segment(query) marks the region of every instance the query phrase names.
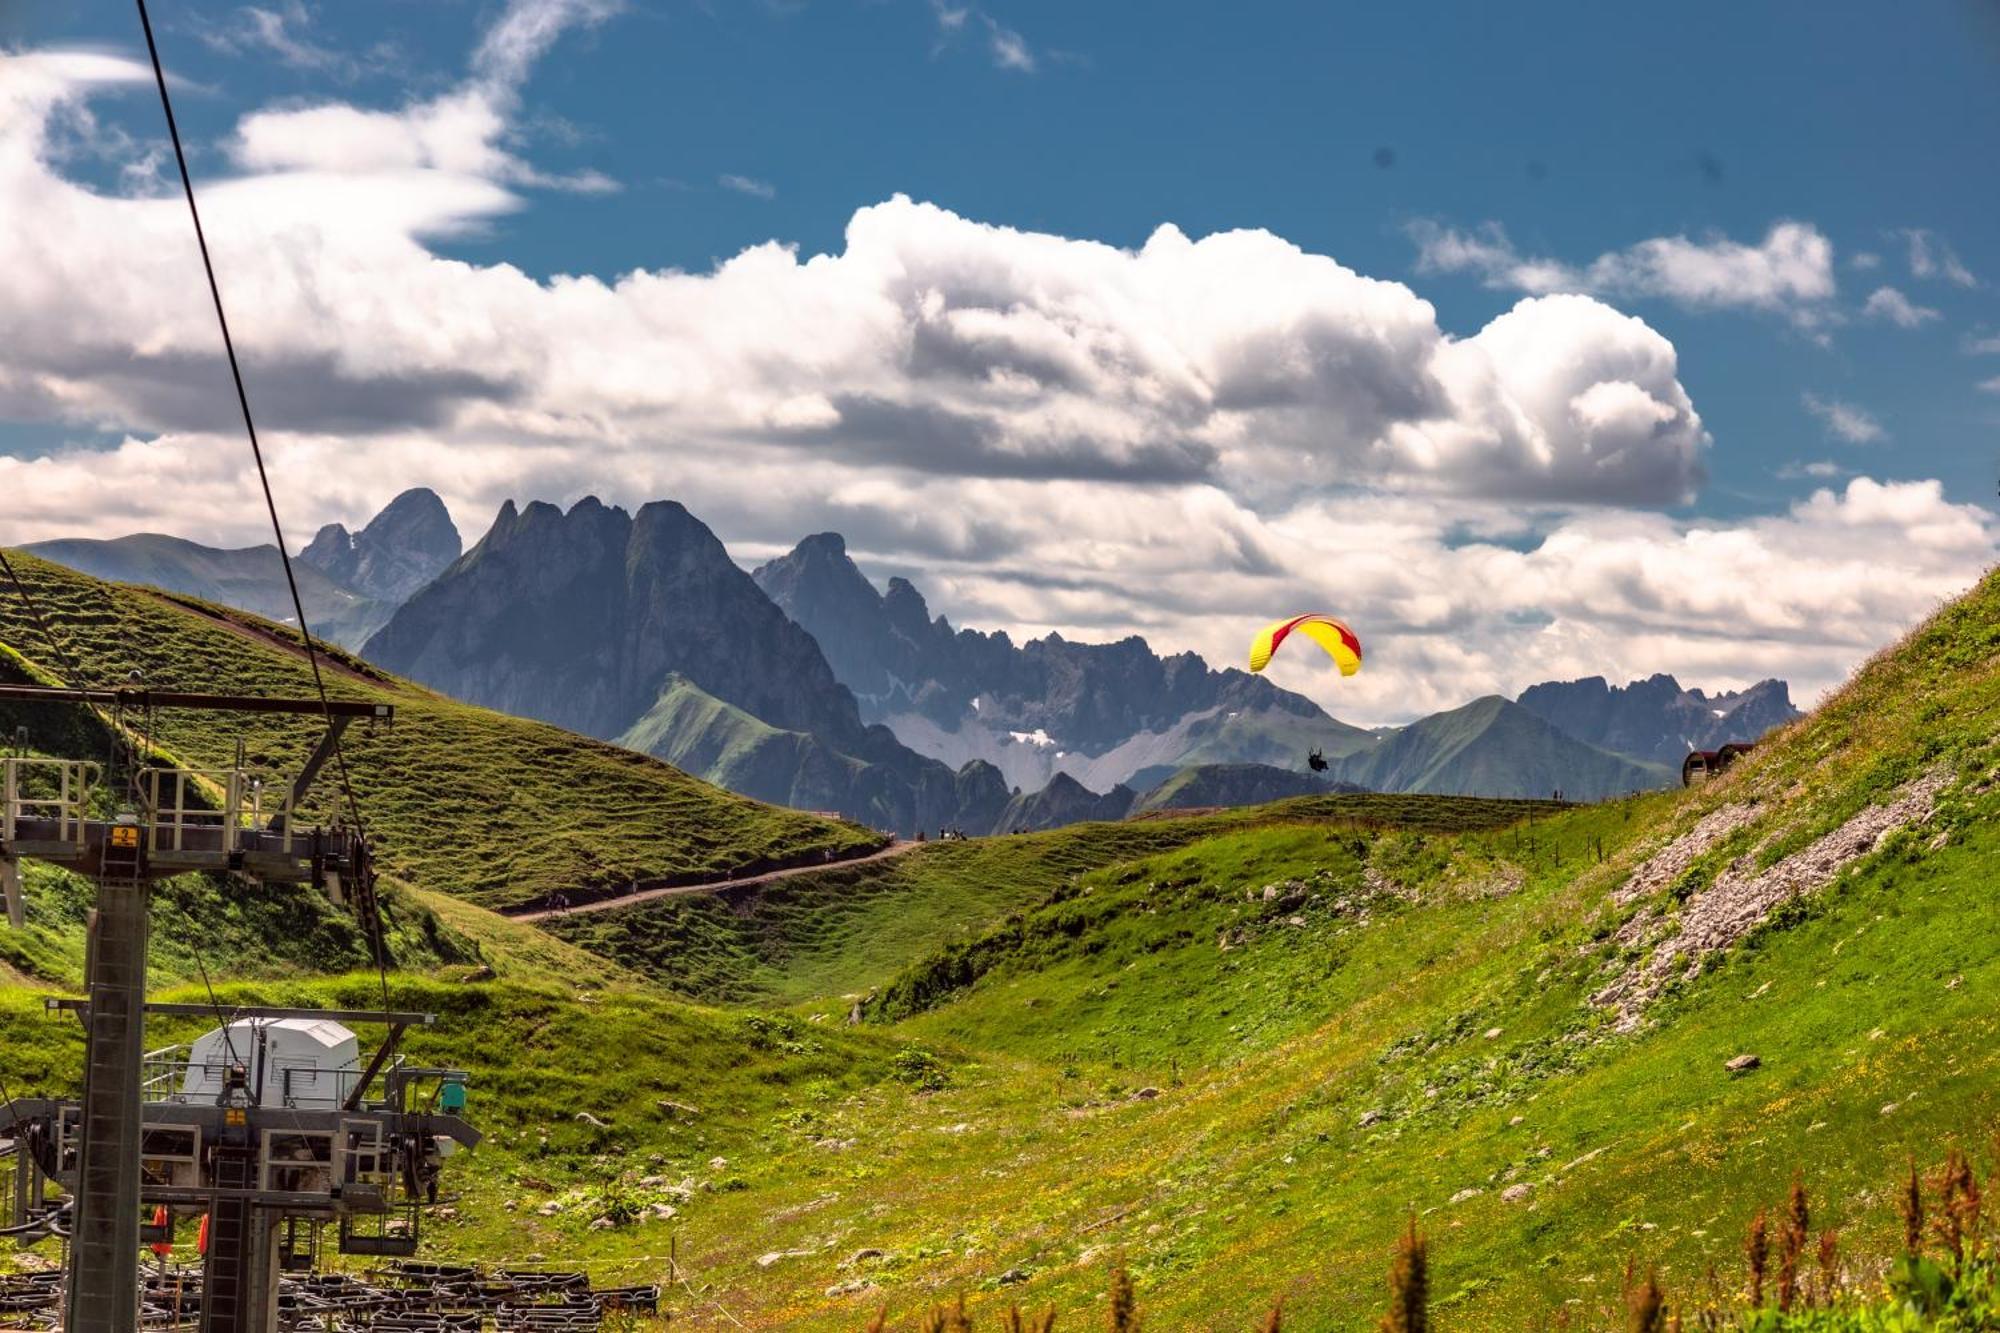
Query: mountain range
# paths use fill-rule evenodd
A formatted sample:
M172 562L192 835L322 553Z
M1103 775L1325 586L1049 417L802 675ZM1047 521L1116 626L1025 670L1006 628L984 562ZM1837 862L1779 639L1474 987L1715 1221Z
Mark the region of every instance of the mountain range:
M322 528L294 561L308 613L321 633L448 695L635 748L739 793L775 804L832 812L893 831L1034 829L1180 807L1247 804L1331 789L1594 799L1674 782L1686 750L1753 738L1797 715L1783 681L1712 696L1662 675L1616 688L1600 677L1535 685L1514 701L1492 695L1400 728L1362 729L1333 718L1312 700L1239 669L1215 670L1194 653L1158 655L1143 638L1081 644L1054 634L1018 643L1006 633L954 627L903 577L876 588L835 532L810 535L789 552L746 573L707 526L678 502L653 502L632 513L588 497L565 511L549 503L505 504L482 540L461 556L459 536L437 495L407 491L357 533L336 524ZM221 550L145 533L111 541L55 541L28 548L97 577L149 584L287 620L290 604L274 546ZM1329 763L1323 775L1305 772L1302 760L1317 749Z
M391 617L402 601L444 569L461 553L461 539L440 498L425 488L403 492L357 534L336 523L325 526L293 561L300 596L313 633L344 647L357 649ZM153 587L217 602L288 624L298 621L276 545L220 549L170 535L143 533L112 539L58 539L29 544L25 550L96 578Z
M921 592L899 577L879 593L850 558L838 533L811 536L786 555L755 570L755 580L787 614L820 641L835 672L854 692L866 717L887 724L906 745L953 765L981 758L998 768L1010 784L1033 790L1063 772L1098 792L1122 783L1144 790L1181 767L1210 762L1297 765L1310 748L1337 758L1372 746L1372 734L1329 717L1314 702L1241 670L1215 671L1193 652L1158 657L1141 637L1102 644L1073 643L1053 634L1016 646L1006 633L953 628L943 616L932 620Z
M1660 677L1612 692L1600 680L1536 686L1515 702L1493 695L1401 728L1371 731L1340 722L1309 699L1238 669L1216 671L1194 653L1157 656L1141 637L1105 644L1074 643L1054 634L1017 645L1006 634L954 628L943 616L932 618L921 592L897 577L879 592L854 563L840 535L823 532L755 570L754 579L788 615L821 642L834 673L855 693L864 716L886 724L906 746L947 763L990 762L1014 786L1033 792L1061 775L1092 794L1152 793L1177 774L1210 766L1266 768L1298 774L1307 752L1318 749L1328 762L1325 780L1379 791L1594 799L1673 782L1687 747L1672 737L1687 736L1700 745L1754 737L1795 715L1784 683L1770 680L1739 694L1710 698ZM1030 827L1050 809L1090 809L1065 785L1019 820Z
M1013 1301L1101 1315L1103 1267L1077 1259L1086 1246L1135 1264L1151 1328L1255 1327L1280 1293L1287 1327L1340 1328L1375 1323L1388 1240L1412 1209L1436 1219L1438 1289L1466 1327L1497 1327L1597 1282L1577 1326L1625 1326L1619 1283L1637 1233L1686 1297L1738 1227L1789 1196L1841 1229L1838 1273L1805 1316L1823 1326L1889 1326L1910 1304L1869 1274L1951 1264L1945 1236L1911 1264L1896 1207L1905 1168L1987 1135L2000 1060L1989 1040L2000 971L1989 937L2000 796L1991 779L2000 707L2000 574L1991 575L1714 785L1567 814L1450 797L1318 797L1244 811L1099 824L860 859L880 843L862 830L743 800L629 750L453 701L343 657L342 694L395 705L396 726L351 730L348 753L389 896L382 985L441 1017L408 1033L411 1063L467 1071L487 1144L443 1178L457 1213L430 1229L432 1258L500 1265L558 1245L567 1268L652 1280L665 1230L614 1198L672 1210L681 1253L698 1257L713 1305L750 1325L832 1333L963 1290L999 1325ZM86 678L292 696L312 689L305 661L267 624L92 581L25 554L12 562L31 598L0 592L0 677L39 680L72 653ZM162 1001L352 1007L375 953L361 924L314 889L182 875L158 884L152 977ZM10 1089L63 1096L84 1069L78 1027L48 1022L45 995L83 987L93 884L24 856L25 928L0 927L0 1076ZM287 770L312 748L316 725L163 709L153 741L187 764ZM51 756L104 754L115 718L15 701L0 730ZM1306 775L1204 764L1150 794L1178 805ZM1412 735L1508 734L1515 709L1478 700ZM1035 795L1053 819L1104 797L1063 775ZM1716 1160L1663 1173L1661 1144L1692 1144ZM579 891L592 909L512 918ZM1950 1169L1919 1182L1945 1217ZM627 895L638 882L700 886L712 891ZM1566 1264L1554 1298L1538 1276L1553 1252ZM988 1219L975 1254L964 1246L965 1216ZM862 1190L828 1190L832 1156ZM1289 1204L1283 1226L1246 1197ZM895 1284L853 1289L857 1267Z
M954 824L986 830L1010 796L996 770L969 766L959 773L902 745L888 728L863 722L853 693L836 678L815 640L768 598L707 527L676 502L649 503L634 515L589 497L565 512L550 503L506 504L476 547L408 601L365 647L369 659L459 698L629 745L737 791L773 803L830 811L902 833Z
M1611 687L1602 677L1538 684L1521 693L1518 703L1565 733L1599 747L1676 769L1690 749L1714 749L1727 742L1754 739L1799 716L1784 681L1766 680L1740 692L1709 695L1698 689L1685 689L1670 675L1658 674L1624 687Z

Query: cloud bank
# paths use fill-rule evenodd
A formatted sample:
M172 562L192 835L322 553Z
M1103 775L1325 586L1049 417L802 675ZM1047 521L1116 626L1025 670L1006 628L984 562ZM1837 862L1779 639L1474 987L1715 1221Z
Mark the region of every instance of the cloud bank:
M1479 330L1448 330L1419 293L1258 230L1193 237L1167 224L1136 249L999 227L899 196L856 212L836 253L756 245L703 274L661 269L536 280L509 265L448 260L431 246L528 204L537 188L607 188L609 182L543 176L513 148L523 82L564 31L607 19L610 3L516 0L478 44L464 82L433 99L385 109L332 102L246 114L226 143L232 173L204 183L204 211L290 527L361 518L405 485L433 485L474 535L504 497L682 498L749 561L827 527L844 530L873 573L909 573L962 623L1101 639L1133 631L1231 663L1247 624L1320 605L1352 617L1371 638L1370 671L1336 684L1289 663L1287 682L1357 720L1394 719L1557 675L1672 672L1715 685L1786 673L1809 694L1992 561L1998 533L1985 511L1946 502L1937 484L1853 480L1774 515L1719 524L1667 516L1701 488L1711 443L1666 337L1606 299L1648 292L1686 303L1807 311L1832 294L1831 248L1810 226L1784 223L1757 245L1666 240L1603 257L1563 279L1487 254L1504 236L1439 239L1430 268L1475 266L1530 294ZM86 186L49 149L50 126L145 73L117 58L44 52L6 57L0 80L0 404L0 417L111 435L119 444L0 455L1 539L159 528L217 542L263 537L191 236L179 201Z

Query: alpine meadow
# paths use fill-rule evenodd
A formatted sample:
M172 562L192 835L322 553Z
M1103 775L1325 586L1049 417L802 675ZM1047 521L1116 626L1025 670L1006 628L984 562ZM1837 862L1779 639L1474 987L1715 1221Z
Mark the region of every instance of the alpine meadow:
M31 1L0 14L0 844L0 1333L1177 1333L1181 1330L2000 1332L2000 244L1987 191L2000 105L2000 24L1989 7L1632 10L1156 5L1126 12L1024 0L484 0L476 6L312 0Z

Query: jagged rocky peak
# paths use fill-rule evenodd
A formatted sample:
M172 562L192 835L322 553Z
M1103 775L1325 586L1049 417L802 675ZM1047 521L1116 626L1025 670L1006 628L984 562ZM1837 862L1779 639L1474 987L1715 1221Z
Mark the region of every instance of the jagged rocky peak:
M367 647L372 659L462 698L606 738L619 736L652 708L669 676L678 673L715 697L773 726L856 744L862 732L851 695L839 685L808 635L785 617L733 560L714 533L677 501L655 501L632 513L588 495L564 511L546 502L506 503L482 542L404 606Z
M848 555L844 536L833 531L806 536L792 551L759 567L752 576L769 596L796 619L799 611L807 607L833 614L861 614L878 617L881 597Z
M897 576L890 579L882 599L885 611L892 626L906 633L920 634L930 626L931 620L926 600L918 589L905 578Z
M325 525L299 554L299 561L356 592L385 601L402 602L432 580L462 554L462 539L441 499L428 488L413 488L400 494L357 533L338 523Z
M632 520L632 541L635 554L643 558L671 561L688 569L721 575L724 566L739 572L719 538L678 501L653 501L642 506Z
M814 637L840 680L856 693L875 717L892 711L892 695L899 706L909 706L913 690L934 674L926 666L939 638L949 639L949 627L932 624L922 598L904 579L891 579L885 597L851 559L841 534L829 532L806 537L790 552L757 568L753 576L757 584L790 618Z

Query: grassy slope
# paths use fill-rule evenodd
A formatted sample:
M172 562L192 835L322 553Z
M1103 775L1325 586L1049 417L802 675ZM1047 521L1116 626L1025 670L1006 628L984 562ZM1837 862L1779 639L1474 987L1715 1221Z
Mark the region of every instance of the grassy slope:
M912 959L944 942L981 930L1009 913L1039 901L1084 872L1192 843L1219 831L1258 821L1397 824L1452 828L1504 822L1544 807L1537 803L1369 795L1313 797L1262 808L1196 817L1073 826L1045 833L930 845L888 862L857 868L834 868L721 895L695 895L654 900L614 911L576 915L547 922L548 930L603 957L618 960L679 993L709 1001L785 1003L862 991L889 979Z
M374 967L373 949L353 915L306 887L264 885L191 874L163 882L154 891L149 975L156 988L195 981L205 967L214 975L306 976ZM45 985L75 994L82 987L86 924L96 893L91 881L31 860L23 863L27 927L17 932L0 923L0 961L26 984ZM481 948L475 937L446 924L446 919L392 885L383 898L390 956L400 968L419 970L479 962Z
M836 753L810 734L779 729L709 694L679 675L673 675L653 707L619 738L619 744L663 760L690 773L698 773L733 791L758 791L786 797L801 806L832 806L840 801L863 763Z
M1187 732L1188 746L1175 760L1176 767L1213 763L1263 763L1282 765L1297 763L1309 750L1319 747L1328 758L1340 758L1372 748L1376 739L1372 733L1331 718L1308 719L1277 711L1224 711L1219 715L1193 724Z
M347 747L356 790L387 870L415 884L493 907L528 901L558 889L644 877L706 877L872 840L866 830L744 800L643 756L538 724L454 703L340 653L328 687L341 696L389 700L399 712L393 729L350 731ZM311 679L303 658L259 637L287 632L237 612L89 579L23 554L13 561L95 683L119 682L135 669L154 688L218 689L311 696ZM156 738L197 767L226 765L242 737L253 760L281 771L295 770L318 733L314 722L162 712ZM11 593L0 597L0 640L52 674L58 662ZM20 705L0 720L42 727L75 725L46 707ZM330 800L337 787L330 777L318 784L320 800Z
M1569 1300L1584 1324L1610 1323L1618 1266L1634 1252L1685 1286L1712 1257L1727 1268L1751 1206L1774 1202L1800 1166L1853 1253L1885 1253L1895 1227L1882 1196L1904 1159L2000 1123L2000 962L1990 941L1991 867L2000 861L2000 579L1992 580L1837 699L1707 788L1561 814L1506 833L1299 826L1335 808L1316 799L1209 821L1158 821L938 848L881 868L901 889L808 876L789 905L745 904L767 996L833 994L975 921L977 936L1005 946L1004 909L1049 926L1078 909L1078 931L1042 930L896 1025L841 1031L836 1000L790 1015L732 1017L627 993L587 1003L552 985L413 986L395 998L451 1015L426 1050L474 1066L476 1107L494 1139L449 1178L468 1198L434 1237L446 1253L584 1259L603 1277L661 1275L662 1224L587 1232L589 1218L648 1173L697 1179L674 1225L681 1263L704 1294L677 1311L684 1326L856 1329L884 1298L905 1310L936 1293L970 1290L976 1315L1013 1296L1086 1310L1114 1253L1130 1258L1153 1327L1242 1327L1282 1290L1298 1327L1354 1327L1376 1301L1387 1241L1413 1207L1436 1238L1436 1292L1452 1327L1516 1327ZM1723 802L1756 799L1763 823L1709 859L1741 853L1767 828L1793 848L1940 761L1964 776L1922 838L1902 837L1658 1006L1646 1031L1619 1037L1585 1001L1611 960L1607 895L1641 852ZM59 1031L0 990L0 1063L15 1088L64 1069ZM520 927L480 915L475 924L524 968L562 968L561 944L535 945ZM266 987L267 998L361 1002L375 983L363 979ZM925 1075L911 1037L946 1049L949 1086L918 1093L893 1074ZM1077 853L1076 838L1138 836L1200 823L1199 837ZM1307 902L1266 908L1262 886L1301 878ZM1720 1063L1748 1049L1764 1067L1732 1079ZM650 1110L662 1096L701 1108L691 1120ZM843 1258L865 1245L888 1255L848 1269ZM1501 1203L1508 1182L1533 1185L1527 1202ZM860 1293L828 1294L856 1276L879 1284ZM580 1108L611 1123L601 1132L572 1118ZM1026 1287L989 1288L1018 1266ZM1390 901L1367 869L1405 890Z
M792 1018L724 1014L627 989L581 994L554 979L476 984L397 978L389 998L394 1007L437 1014L436 1027L412 1030L403 1048L414 1062L466 1069L471 1076L473 1117L487 1139L475 1155L453 1162L446 1187L469 1192L484 1208L464 1208L464 1221L440 1217L428 1256L558 1253L581 1240L610 1197L638 1197L629 1177L648 1172L695 1176L728 1191L735 1183L710 1161L757 1141L768 1123L810 1098L846 1098L888 1083L876 1093L893 1102L910 1098L892 1078L897 1043L878 1034L820 1030ZM11 1090L76 1091L80 1074L80 1037L73 1019L47 1017L20 991L0 991L0 1080ZM217 985L221 1005L275 1004L373 1008L382 998L374 975ZM574 1206L559 1217L515 1215L500 1204L524 1192L538 1201L558 1189L577 1192ZM207 1022L156 1020L148 1038L161 1044L193 1037ZM205 1003L207 993L198 987L166 992L170 999ZM700 1216L702 1200L682 1202L684 1213ZM634 1166L624 1187L614 1183L625 1165ZM665 1246L663 1227L645 1237Z
M1662 1262L1669 1284L1691 1287L1711 1260L1729 1271L1750 1209L1778 1202L1797 1168L1859 1265L1890 1252L1897 1227L1885 1197L1907 1154L1932 1162L1955 1135L1979 1142L2000 1120L2000 952L1991 945L1992 867L2000 862L2000 577L1715 785L1566 813L1508 833L1425 837L1263 825L1088 872L1068 898L1021 914L1049 928L889 1032L969 1048L948 1087L916 1101L875 1088L776 1120L733 1167L750 1188L716 1197L681 1233L681 1256L734 1318L754 1327L856 1328L883 1298L906 1310L940 1291L970 1290L975 1314L1015 1295L1080 1312L1096 1299L1111 1255L1127 1255L1157 1327L1242 1326L1279 1292L1302 1327L1355 1327L1376 1302L1387 1242L1411 1208L1435 1236L1435 1294L1453 1327L1514 1328L1566 1303L1583 1324L1615 1323L1616 1273L1628 1255ZM1756 801L1759 825L1708 857L1707 870L1775 833L1771 857L1807 842L1938 762L1960 775L1929 826L1882 848L1662 1001L1640 1033L1619 1036L1586 1000L1618 960L1605 943L1620 918L1607 897L1643 853L1726 801ZM1260 890L1303 878L1309 902L1281 916ZM1362 863L1407 891L1392 902L1369 894ZM1722 1062L1748 1050L1763 1067L1731 1077ZM707 1305L683 1316L694 1327L731 1326ZM890 1256L852 1269L840 1261L863 1245ZM826 1294L856 1275L879 1284L858 1294ZM998 1274L1019 1267L1028 1284L992 1292ZM1525 1201L1500 1200L1508 1184L1530 1185ZM804 1251L760 1269L758 1253Z

